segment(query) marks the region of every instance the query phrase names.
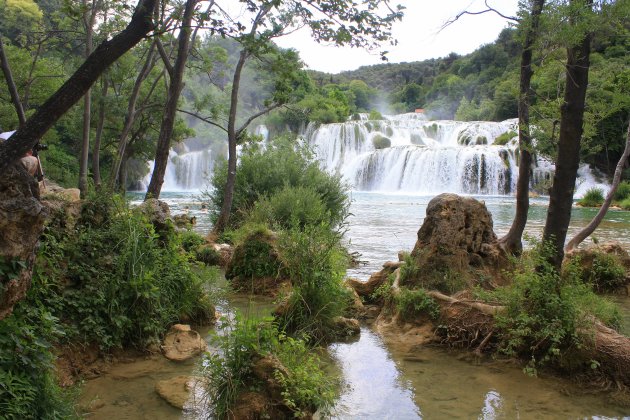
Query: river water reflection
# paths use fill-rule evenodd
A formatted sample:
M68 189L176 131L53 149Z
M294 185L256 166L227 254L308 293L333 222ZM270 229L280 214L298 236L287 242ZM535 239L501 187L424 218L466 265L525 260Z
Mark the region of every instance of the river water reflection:
M487 361L476 363L461 359L464 355L433 348L420 348L409 354L390 344L386 345L380 337L367 327L363 327L360 339L354 342L332 344L328 351L343 375L345 384L332 416L341 419L399 419L436 418L489 419L630 418L630 409L617 408L603 396L582 395L572 384L552 378L533 378L524 374L520 368L501 361ZM366 264L349 271L349 276L365 279L386 261L397 259L398 250L412 250L417 232L424 218L427 204L432 197L354 192L347 235L350 250L359 252ZM612 210L595 234L600 241L619 240L630 248L630 213ZM198 199L190 193L165 193L162 198L168 202L173 213L187 212L197 217L199 231L206 232L210 227L206 211L200 208ZM510 197L485 197L481 197L493 215L495 230L498 236L508 231L514 213L514 199ZM538 239L543 229L547 200L533 198L526 233ZM575 208L569 236L587 223L597 211ZM626 308L626 321L630 312L627 297L615 299ZM162 416L154 412L152 418L172 418L173 411L165 409ZM127 382L118 386L109 381L106 386L114 388L132 386ZM243 306L242 302L233 302L232 306ZM99 416L97 410L95 418L105 418L113 416ZM191 371L187 366L181 374Z

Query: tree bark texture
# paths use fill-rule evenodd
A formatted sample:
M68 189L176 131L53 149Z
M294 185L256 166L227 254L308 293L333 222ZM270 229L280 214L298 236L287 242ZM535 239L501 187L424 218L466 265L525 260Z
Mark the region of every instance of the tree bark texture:
M540 16L546 0L534 0L531 11L529 25L524 42L521 57L518 116L519 122L519 128L518 132L520 156L516 196L516 213L509 232L498 241L506 252L518 255L522 250L522 235L527 222L529 205L529 195L530 173L532 164L529 108L532 100L531 79L533 74L532 63L533 46L538 36Z
M44 103L10 139L0 144L0 177L4 174L11 163L19 159L36 144L39 140L52 126L62 116L82 97L103 72L109 66L146 36L153 28L152 13L156 0L140 0L129 25L121 32L110 40L102 42L96 49L65 83Z
M187 59L189 54L191 35L191 24L197 0L187 0L182 21L180 32L178 36L178 51L173 71L173 75L170 81L167 99L157 144L155 160L153 171L145 199L154 198L159 198L165 175L173 130L175 122L177 110L177 105L183 85L183 76Z
M100 147L104 126L106 106L106 100L109 86L109 82L107 78L103 78L102 80L101 103L99 109L97 124L92 154L92 170L94 183L96 188L100 188L101 183L100 164Z
M551 190L547 217L542 240L552 242L554 249L554 254L549 258L556 268L560 268L564 254L564 245L570 220L575 185L580 155L580 143L583 130L583 119L590 61L589 59L591 38L591 34L585 34L583 39L576 45L569 47L567 51L566 78L564 101L561 107L561 117L555 173Z
M564 250L565 252L569 252L573 250L590 235L594 232L604 218L612 202L615 193L621 181L621 178L625 164L630 156L630 120L629 122L627 133L626 143L623 154L617 164L613 178L612 184L604 202L596 215L589 224L577 233L567 244Z
M142 84L150 72L154 65L154 60L155 42L153 42L148 50L147 57L135 81L128 103L128 107L123 128L119 139L117 152L112 165L110 181L110 189L115 189L119 179L120 168L126 149L129 135L135 121L136 107ZM120 187L126 187L126 184Z
M11 100L15 109L18 118L19 126L23 126L26 121L25 113L23 107L22 103L19 97L18 91L13 78L11 68L7 57L4 51L3 44L3 40L1 35L0 38L0 65L10 94Z

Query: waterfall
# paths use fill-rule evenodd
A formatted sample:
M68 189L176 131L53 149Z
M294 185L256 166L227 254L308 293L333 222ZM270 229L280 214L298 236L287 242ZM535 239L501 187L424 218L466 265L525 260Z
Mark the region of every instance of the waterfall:
M492 145L496 138L503 133L517 130L516 120L496 122L427 121L422 114L411 113L386 117L382 120L369 121L364 117L341 123L309 127L305 133L306 139L315 149L324 168L331 172L340 173L356 190L434 194L445 192L499 195L509 194L514 192L518 173L514 139L507 145Z
M167 191L194 191L203 188L209 175L210 175L213 167L213 162L210 150L206 150L189 152L186 147L179 155L175 150L171 149L169 153L169 160L165 174L162 190ZM145 191L148 186L151 176L151 172L140 183ZM154 161L148 161L150 172L153 171Z

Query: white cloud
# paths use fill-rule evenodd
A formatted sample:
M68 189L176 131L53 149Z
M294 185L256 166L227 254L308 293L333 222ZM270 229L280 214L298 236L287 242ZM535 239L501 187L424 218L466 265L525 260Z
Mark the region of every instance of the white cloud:
M462 55L471 52L481 45L494 41L502 29L508 26L508 21L493 13L487 13L473 16L469 15L462 16L458 21L440 31L443 24L463 10L478 11L486 9L483 0L444 0L440 1L420 0L392 0L393 5L399 3L406 7L405 15L402 21L395 24L393 30L393 37L399 41L396 46L384 45L383 49L389 51L388 58L391 63L416 61L446 56L452 51ZM308 30L303 29L292 34L275 40L279 45L286 48L294 48L298 50L302 59L311 69L335 73L345 70L352 70L361 66L381 63L379 51L369 52L363 50L319 44L313 41ZM489 4L505 15L515 16L518 6L518 0L489 0Z

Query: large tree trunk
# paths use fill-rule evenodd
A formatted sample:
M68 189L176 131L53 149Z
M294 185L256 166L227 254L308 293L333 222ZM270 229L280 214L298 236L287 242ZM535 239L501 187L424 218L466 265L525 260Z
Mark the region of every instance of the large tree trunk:
M561 108L561 117L556 166L549 204L546 222L543 234L543 241L553 243L554 252L550 259L556 268L560 268L564 254L564 245L570 220L576 177L579 164L580 144L583 128L583 119L590 61L589 61L591 36L588 32L581 41L567 49L566 80L564 102ZM592 1L588 0L586 4L591 5ZM581 0L572 0L573 4Z
M182 81L186 63L188 57L191 34L191 24L197 0L187 0L179 36L178 37L178 52L171 80L169 86L168 96L157 144L155 160L153 171L145 199L154 198L159 198L168 161L171 139L177 111L177 105L183 85Z
M617 164L611 187L603 204L597 214L589 224L581 230L569 241L564 250L565 252L569 252L576 248L580 243L594 232L604 218L612 202L613 198L619 184L620 184L622 174L625 164L630 156L630 122L629 120L625 149L620 159Z
M240 54L235 70L233 80L231 96L231 103L228 122L228 170L222 206L217 220L212 231L215 235L219 235L224 231L228 224L233 201L233 197L236 179L237 157L237 146L236 119L238 104L238 96L242 71L248 55L245 49Z
M529 26L523 46L521 57L520 83L518 115L519 119L519 143L520 157L516 196L516 214L509 232L498 241L506 252L518 255L522 250L522 235L527 222L529 203L529 194L530 174L532 162L529 116L529 109L532 97L531 86L531 78L533 74L532 65L532 50L537 38L540 18L545 0L534 0L530 16Z
M63 115L82 97L103 72L109 66L146 36L153 28L152 13L156 0L141 0L138 4L130 23L123 31L111 39L100 44L89 57L75 72L27 121L9 140L0 144L0 176L4 173L9 165L20 158L37 143L40 139L52 126Z
M1 35L0 38L0 65L2 69L11 98L14 107L18 118L19 126L23 126L26 121L25 113L23 107L22 103L20 100L16 85L13 79L11 68L3 48L3 40Z
M97 189L100 188L101 183L100 164L100 147L104 126L106 106L106 100L109 86L109 82L107 78L102 79L103 84L101 94L101 102L99 110L97 125L92 154L92 168L94 184Z
M118 177L123 158L125 154L127 145L127 140L135 121L136 111L136 107L140 94L140 89L143 82L149 74L154 65L155 42L152 42L145 61L135 81L128 103L128 107L123 128L119 139L117 153L112 164L111 175L109 183L111 190L115 189L118 182Z

